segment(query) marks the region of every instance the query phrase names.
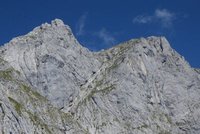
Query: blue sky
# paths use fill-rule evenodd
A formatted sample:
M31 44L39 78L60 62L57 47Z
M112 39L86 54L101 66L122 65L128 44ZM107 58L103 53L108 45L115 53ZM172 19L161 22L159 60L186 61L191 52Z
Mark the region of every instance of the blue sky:
M152 35L159 36L166 36L173 48L186 58L193 67L200 67L200 59L199 61L200 53L200 7L199 9L200 1L198 0L122 0L56 0L2 0L0 3L0 44L4 44L14 37L25 34L30 31L35 27L45 22L49 22L55 18L59 18L61 19L72 28L74 34L83 45L91 50L95 51L108 48L121 42L134 38L152 36Z

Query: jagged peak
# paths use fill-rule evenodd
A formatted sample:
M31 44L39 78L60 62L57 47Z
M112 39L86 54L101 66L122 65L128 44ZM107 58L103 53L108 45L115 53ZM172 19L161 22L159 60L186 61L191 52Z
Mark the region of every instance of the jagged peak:
M107 60L107 57L109 57L108 59L112 58L113 57L118 57L122 56L122 57L128 54L133 54L136 56L141 57L142 55L145 57L152 57L156 58L157 56L166 57L171 56L175 58L176 59L182 59L183 63L186 64L184 57L183 57L176 52L170 45L166 37L162 36L150 36L150 37L143 38L145 37L134 39L132 39L128 41L120 43L120 44L113 47L109 49L100 51L101 52L97 52L98 55L101 55L101 60Z
M30 32L28 34L14 38L7 44L15 44L20 42L22 44L27 44L27 39L34 40L39 37L45 36L42 34L54 34L56 38L63 38L69 41L70 43L75 44L79 44L75 37L74 36L72 31L70 27L64 23L61 19L57 19L57 18L48 23L46 22L35 28ZM127 46L124 44L128 44L132 47L135 45L143 43L156 45L161 47L164 48L171 48L166 38L162 36L161 37L155 36L150 36L150 37L134 39L134 38L128 41L120 43L120 44L107 50L102 50L104 51L108 51L114 49L119 46L124 45L122 46ZM103 51L101 51L97 53L101 53ZM44 39L40 39L43 41L44 41Z
M51 24L53 26L65 26L64 22L60 19L57 19L57 18L53 20L52 19Z
M66 31L72 33L72 32L71 28L67 25L60 19L55 19L50 22L52 23L47 23L47 22L42 24L39 26L35 28L34 28L32 32L43 31L48 30L53 28L54 30L63 29L61 30Z
M118 49L125 48L129 48L130 51L133 47L133 49L137 47L141 47L151 49L156 48L158 52L159 51L165 53L167 53L172 50L172 49L167 39L165 38L167 37L161 36L150 36L148 37L134 38L127 41L121 43L107 50L103 50L99 52L108 52Z
M59 40L61 41L59 42L64 42L60 45L65 46L80 46L79 43L74 36L71 29L68 25L65 25L63 21L60 19L55 19L50 22L52 23L44 23L39 26L35 28L30 32L24 35L13 38L9 43L4 44L6 47L18 44L25 46L23 45L29 45L34 44L37 42L48 42L52 40L52 39Z
M130 40L101 53L106 55L93 55L83 51L74 45L75 41L69 34L65 24L61 20L57 19L49 23L45 23L30 33L24 36L16 38L16 42L7 44L12 46L6 50L0 51L0 57L2 56L2 60L0 59L0 86L0 113L9 118L0 118L1 125L5 126L1 132L4 133L70 133L136 133L199 133L200 116L199 112L200 80L199 70L196 70L197 74L176 55L166 55L173 52L168 42L165 37L157 37L153 36L145 38L135 39ZM70 47L65 46L70 45Z

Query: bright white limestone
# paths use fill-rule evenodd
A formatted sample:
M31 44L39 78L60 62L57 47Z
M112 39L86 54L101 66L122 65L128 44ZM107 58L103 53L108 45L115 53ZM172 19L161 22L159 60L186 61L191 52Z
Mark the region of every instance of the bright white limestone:
M109 49L98 52L91 52L80 45L73 35L71 29L62 22L62 20L56 19L51 22L51 24L46 23L36 28L31 32L26 35L15 38L0 48L0 133L25 133L29 134L38 133L50 133L63 134L67 133L115 134L119 133L132 134L196 134L200 133L200 73L199 69L194 69L176 52L171 48L167 40L163 37L151 37L131 40Z

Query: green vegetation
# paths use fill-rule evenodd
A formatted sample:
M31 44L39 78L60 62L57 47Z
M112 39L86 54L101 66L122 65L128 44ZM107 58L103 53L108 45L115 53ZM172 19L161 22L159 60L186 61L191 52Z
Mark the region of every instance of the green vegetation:
M6 80L13 80L12 75L13 69L9 68L11 69L3 70L5 71L0 71L0 78L2 78Z
M13 69L13 68L9 68L5 70L0 70L0 78L3 78L4 80L15 81L15 79L13 77L13 73L18 73L16 74L20 75L20 72L16 70Z
M14 91L10 91L8 99L13 107L14 111L20 116L29 116L31 122L36 126L38 126L37 129L41 129L45 132L51 134L53 130L54 127L50 126L47 125L49 124L46 124L39 114L47 114L48 117L53 118L53 122L57 120L57 116L55 116L56 111L53 107L49 107L47 111L39 113L35 113L34 111L28 109L27 104L29 104L33 106L34 108L38 108L40 106L44 105L48 105L48 100L37 92L32 90L31 87L30 87L21 81L18 80L13 77L13 75L14 73L20 75L20 72L15 70L12 68L8 68L8 69L0 71L0 78L6 80L11 81L14 85L18 85L18 89L13 92ZM23 96L24 101L20 98L16 100L11 96L15 94L19 97L22 96ZM2 105L2 103L0 103L0 108ZM1 58L0 61L1 63ZM56 127L55 129L57 129ZM2 132L3 134L3 131Z
M162 130L157 134L172 134L168 131Z
M130 131L142 131L143 133L144 130L149 128L150 127L146 124L145 123L138 126L133 127L132 124L133 123L127 122L124 123L124 128Z
M27 93L29 96L42 100L46 100L46 98L41 95L37 92L32 90L31 89L30 87L24 84L21 84L20 87L20 89Z
M146 128L144 129L148 128L148 125L146 124L142 124L144 125L139 126L133 129L137 129L140 130Z
M99 87L102 85L103 85L103 80L98 80L100 81L95 81L95 83L96 85L94 86Z
M168 114L164 113L163 112L158 110L158 111L153 114L152 116L152 120L156 121L157 120L158 120L163 123L170 125L173 125L173 123L172 119ZM158 132L160 132L157 134L170 134L172 133L168 130L165 129L167 128L162 127L158 124L156 124Z
M36 39L38 38L34 35L29 35L28 37L32 39Z
M46 132L49 134L53 134L52 133L47 124L43 123L43 121L35 114L30 113L32 112L26 111L26 114L27 112L31 120L35 126L40 126L42 130L43 128L45 131Z
M4 62L4 60L0 58L0 64Z
M148 125L146 124L144 124L139 127L141 128L148 128Z
M50 134L51 134L51 132L49 128L48 129L48 125L43 122L37 115L32 113L24 108L23 105L18 102L14 99L10 97L8 97L8 98L14 107L17 113L21 116L22 116L22 111L23 109L25 113L26 112L29 116L34 125L42 127L40 128L45 130L45 132L46 132Z
M133 47L131 46L140 42L140 39L133 39L131 40L130 40L121 44L117 46L116 47L120 49L119 53L121 54L123 52L127 50L129 50L130 47Z
M18 75L20 75L20 71L16 70L15 70Z
M89 129L86 129L80 124L78 120L74 120L74 119L71 114L62 112L60 111L58 111L61 116L62 122L64 125L66 121L71 123L72 124L77 124L75 125L80 126L78 127L82 129L82 133L85 134L90 134L88 130Z
M173 123L171 117L169 115L165 114L165 118L166 118L168 123L172 124Z
M167 122L165 123L173 124L171 117L167 114L160 112L162 113L156 112L158 113L154 113L152 116L153 121L154 120L158 120L162 122Z
M101 92L103 93L103 95L110 93L115 87L113 86L115 85L112 85L108 86L102 89L97 91L96 93Z
M117 64L118 60L115 60L110 67L106 68L106 70L108 73L117 68L119 64L118 62Z
M10 97L8 97L9 101L12 103L15 108L16 112L20 115L23 113L21 113L22 105L12 98Z
M114 89L114 85L109 85L111 86L108 86L102 89L98 90L95 89L91 91L91 93L87 96L87 100L91 99L93 97L91 96L95 96L93 95L97 93L102 93L103 95L107 94Z

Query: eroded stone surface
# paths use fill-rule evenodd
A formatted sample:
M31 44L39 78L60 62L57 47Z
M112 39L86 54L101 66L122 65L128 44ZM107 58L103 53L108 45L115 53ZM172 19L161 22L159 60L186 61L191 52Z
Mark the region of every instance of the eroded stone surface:
M46 23L36 28L31 32L24 36L15 38L0 48L0 118L0 133L69 133L114 134L121 133L132 134L178 134L188 134L186 133L196 134L200 133L200 77L199 69L194 69L175 51L170 46L167 40L163 37L153 37L134 39L120 44L107 50L98 52L91 52L80 45L73 35L69 27L65 25L61 20L57 19L48 24Z

